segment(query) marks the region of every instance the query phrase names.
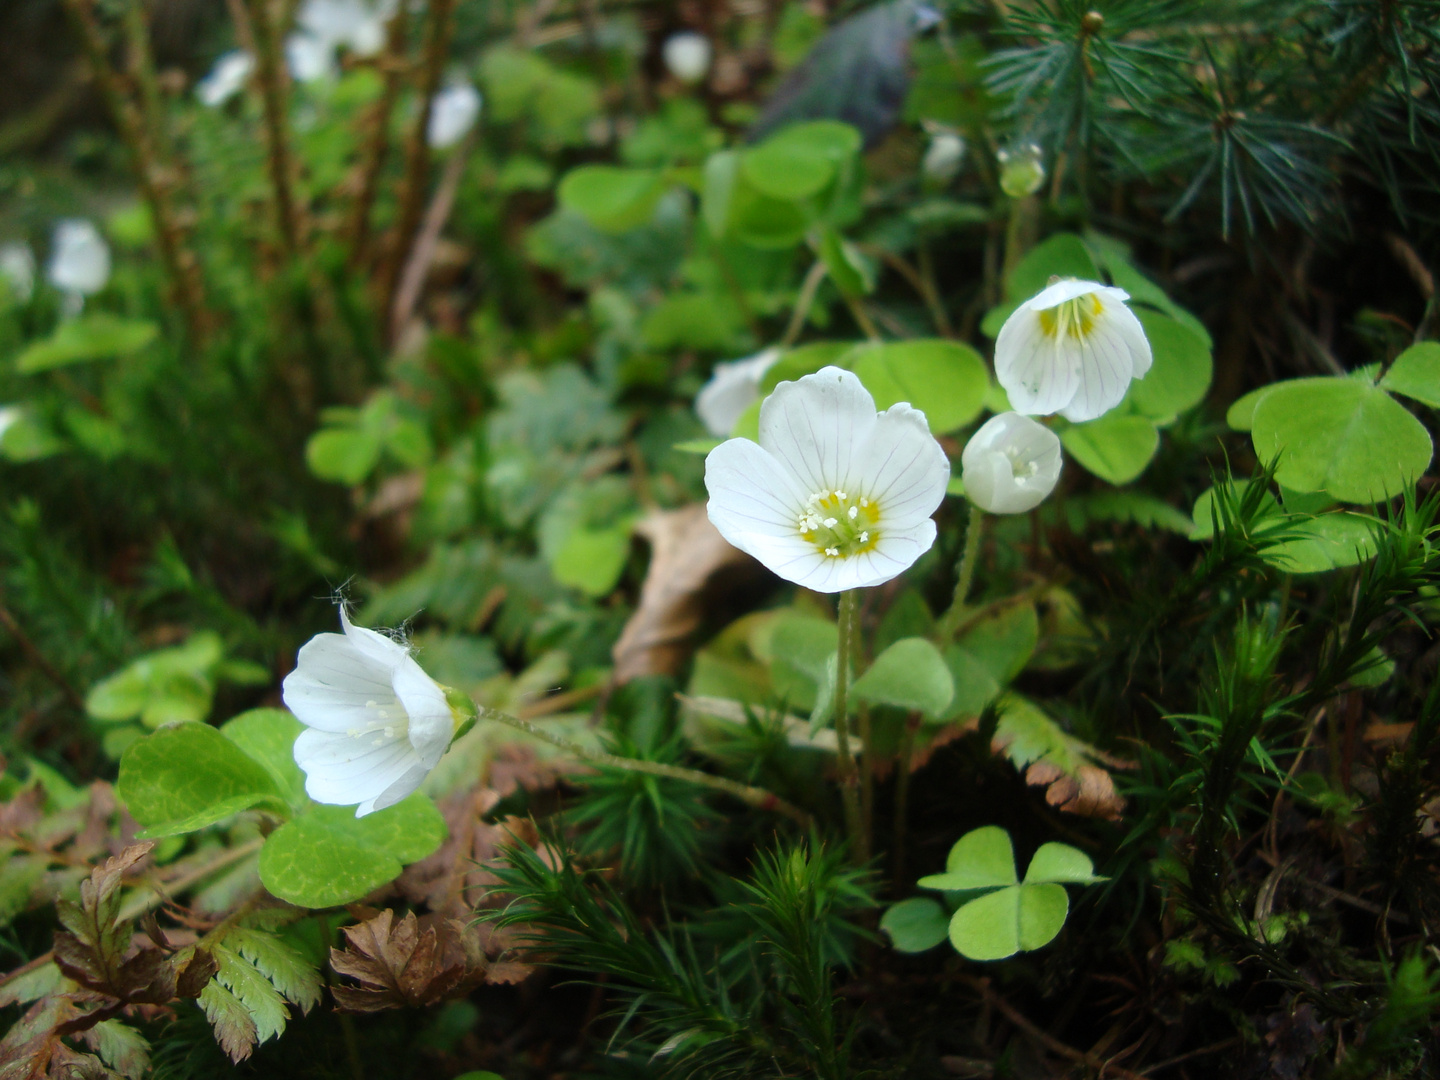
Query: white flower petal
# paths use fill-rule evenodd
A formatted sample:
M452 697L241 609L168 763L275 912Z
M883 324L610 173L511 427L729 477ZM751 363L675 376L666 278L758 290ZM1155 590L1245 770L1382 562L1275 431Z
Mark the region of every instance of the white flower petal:
M434 767L448 747L455 731L455 719L443 691L419 666L413 659L407 656L404 662L395 669L393 675L393 688L409 719L408 737L410 743L427 770Z
M1037 311L1050 309L1060 304L1086 295L1099 294L1105 299L1123 302L1129 299L1128 293L1123 290L1091 281L1068 278L1053 283L1021 305L1024 309Z
M759 444L787 466L796 479L813 493L844 487L850 480L857 453L876 425L875 401L854 373L829 365L818 372L794 382L781 382L760 407Z
M345 635L324 632L313 638L299 650L296 668L286 677L282 686L282 697L286 706L301 722L324 731L343 732L373 724L375 708L399 707L391 683L391 666L376 664Z
M759 445L747 439L731 439L712 450L706 457L705 482L711 496L708 509L712 523L732 545L748 551L736 538L755 534L777 538L794 536L797 513L812 489L802 488L793 475L776 457Z
M1028 414L1046 415L1056 412L1072 401L1079 384L1079 356L1063 350L1058 340L1045 334L1037 313L1023 305L1008 318L996 339L995 358L996 379L1006 391L1010 402L1017 411Z
M671 35L663 44L662 55L667 68L674 77L685 83L694 83L703 79L710 67L712 50L709 40L695 32L681 32Z
M921 520L929 519L942 502L951 475L949 462L943 450L931 434L924 413L900 402L879 415L867 443L859 455L856 486L881 506L883 516L881 523L886 534L911 528Z
M243 89L255 66L254 55L242 50L236 50L225 54L217 60L210 73L196 84L195 91L197 97L205 106L214 107L221 105Z
M1120 403L1129 387L1133 366L1128 343L1106 311L1096 318L1090 331L1077 343L1066 343L1072 349L1078 343L1079 367L1079 385L1072 400L1059 412L1073 422L1082 422L1099 417Z
M345 637L365 655L378 665L396 666L410 655L407 648L387 636L369 628L356 626L349 620L347 606L340 604L340 616Z
M398 803L418 789L431 768L417 764L393 782L378 796L361 803L356 809L356 818L361 817L378 810L382 810Z
M1038 422L1014 412L1006 412L991 418L971 438L962 453L962 474L967 498L982 510L1003 514L1027 512L1044 500L1054 488L1063 465L1060 441L1053 431Z
M427 142L432 148L441 149L454 145L471 129L480 115L482 100L479 91L469 83L458 83L441 90L432 100L427 132Z
M716 436L728 436L744 412L759 398L760 381L782 354L780 349L771 347L752 357L742 360L716 364L709 380L695 398L695 410L709 432Z
M109 249L95 224L85 219L69 219L58 222L53 233L51 258L47 268L48 279L57 289L82 296L99 292L108 281L111 265Z
M336 71L333 43L303 31L289 36L285 43L285 57L290 74L298 82L312 82L331 76Z

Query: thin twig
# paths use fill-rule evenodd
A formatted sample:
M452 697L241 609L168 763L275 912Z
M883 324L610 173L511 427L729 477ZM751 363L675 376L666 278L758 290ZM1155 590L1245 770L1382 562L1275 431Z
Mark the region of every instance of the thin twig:
M409 21L409 4L398 4L388 26L386 47L377 64L384 75L383 92L363 118L364 144L353 175L354 196L347 231L351 247L350 264L353 269L363 265L368 254L370 238L370 217L379 186L380 177L390 145L390 121L407 70L406 55Z
M937 330L943 337L950 338L954 336L947 314L931 280L897 253L884 248L871 245L861 245L860 249L863 253L879 258L903 277L922 299ZM921 256L924 260L928 254L922 247Z
M289 76L282 55L279 30L273 17L269 0L248 0L249 26L256 48L256 74L261 89L268 165L281 244L287 256L298 259L303 253L305 232L302 213L294 188L294 166L289 142L288 111Z
M478 132L478 127L470 130L449 159L397 288L391 314L391 325L398 335L410 321L419 300L442 231L452 211L467 162Z
M788 348L793 345L803 329L806 319L813 304L819 285L826 275L826 268L823 260L818 259L811 267L802 283L790 321L780 343L781 348Z
M657 762L640 760L588 749L527 720L486 707L478 707L477 718L501 723L573 754L580 759L597 765L668 778L707 787L724 792L754 808L780 812L808 829L813 821L809 814L769 791L698 770Z

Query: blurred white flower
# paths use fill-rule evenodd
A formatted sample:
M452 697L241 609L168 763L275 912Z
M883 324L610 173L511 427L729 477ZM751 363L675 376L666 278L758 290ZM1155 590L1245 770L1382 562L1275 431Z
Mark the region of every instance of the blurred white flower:
M959 173L964 157L966 146L964 139L958 134L942 131L933 136L922 162L922 170L926 179L938 184L948 183Z
M706 460L709 517L723 537L783 578L815 591L834 592L884 583L901 573L933 544L937 530L931 516L943 499L950 474L946 454L931 434L923 413L902 402L877 415L873 399L853 373L832 366L794 382L782 382L760 407L759 443L733 438L711 451Z
M32 297L37 269L35 257L28 243L18 241L0 245L0 277L4 278L12 295L22 301L28 301Z
M1056 434L1045 426L1016 412L1007 412L992 417L971 437L962 454L962 476L966 496L983 511L999 514L1024 513L1038 506L1054 489L1062 468L1061 444Z
M695 411L713 436L728 436L743 413L760 397L760 381L783 353L779 348L771 347L747 359L715 364L711 378L695 398Z
M352 625L343 606L340 611L343 634L319 633L299 650L296 669L284 679L282 694L285 705L308 729L295 740L293 758L306 774L306 791L315 802L339 805L357 804L357 818L395 804L416 790L447 749L461 721L447 700L446 691L421 669L405 646L372 630Z
M386 24L398 8L398 0L380 0L372 3L367 0L305 0L297 15L297 25L301 32L334 48L343 46L358 56L371 56L383 49L386 33Z
M256 65L254 55L242 50L236 50L225 54L217 60L210 73L196 84L195 91L197 98L206 106L217 108L243 89Z
M305 33L294 33L287 38L285 44L285 57L290 74L297 82L311 82L333 76L337 70L334 58L334 44Z
M441 149L454 145L471 129L480 115L482 99L478 90L467 81L453 84L439 91L431 101L431 109L427 131L427 141L432 148Z
M109 248L95 225L86 219L67 219L58 222L53 232L50 258L47 268L47 279L58 289L78 299L100 291L108 281L111 265Z
M705 77L709 70L712 58L712 46L708 39L697 33L687 31L671 35L662 45L662 55L667 68L676 79L687 84L697 83Z
M1121 402L1132 379L1143 377L1152 365L1151 349L1140 322L1125 304L1127 292L1087 280L1053 280L1045 290L1019 306L1008 318L995 341L995 374L1017 412L1042 416L1058 412L1075 423L1097 418Z
M0 407L0 442L3 442L4 437L10 428L23 417L24 409L22 405L6 405Z

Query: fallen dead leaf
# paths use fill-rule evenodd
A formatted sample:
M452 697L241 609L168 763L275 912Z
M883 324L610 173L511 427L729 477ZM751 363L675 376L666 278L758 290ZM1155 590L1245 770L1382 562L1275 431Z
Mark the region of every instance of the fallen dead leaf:
M487 962L477 936L462 921L433 914L418 919L412 911L397 921L389 908L363 923L343 929L348 944L344 950L331 948L331 967L339 974L355 979L359 985L334 985L331 990L341 1010L353 1012L374 1012L392 1008L429 1006L445 999L463 996L484 980Z
M704 504L696 503L671 511L655 511L635 525L635 533L649 541L653 553L636 609L613 648L614 680L618 685L645 675L678 673L690 653L690 639L704 617L703 589L720 570L749 563L751 558L727 543L708 520Z

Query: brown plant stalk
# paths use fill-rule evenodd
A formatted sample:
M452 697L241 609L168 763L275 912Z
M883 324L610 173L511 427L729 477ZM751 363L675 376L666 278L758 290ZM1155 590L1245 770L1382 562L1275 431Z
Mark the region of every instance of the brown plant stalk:
M390 146L390 122L408 67L406 54L409 24L409 8L401 3L389 23L386 47L378 62L384 81L381 96L369 109L362 120L363 144L358 161L347 186L354 192L346 232L350 245L350 266L356 269L364 264L369 252L371 215L379 184L379 180Z
M256 76L262 98L268 170L270 174L278 229L283 250L288 257L297 258L304 253L305 231L304 215L295 192L295 165L289 142L288 115L289 77L283 59L280 40L281 29L274 16L270 0L246 0L247 24L239 31L242 37L249 37L255 44Z

